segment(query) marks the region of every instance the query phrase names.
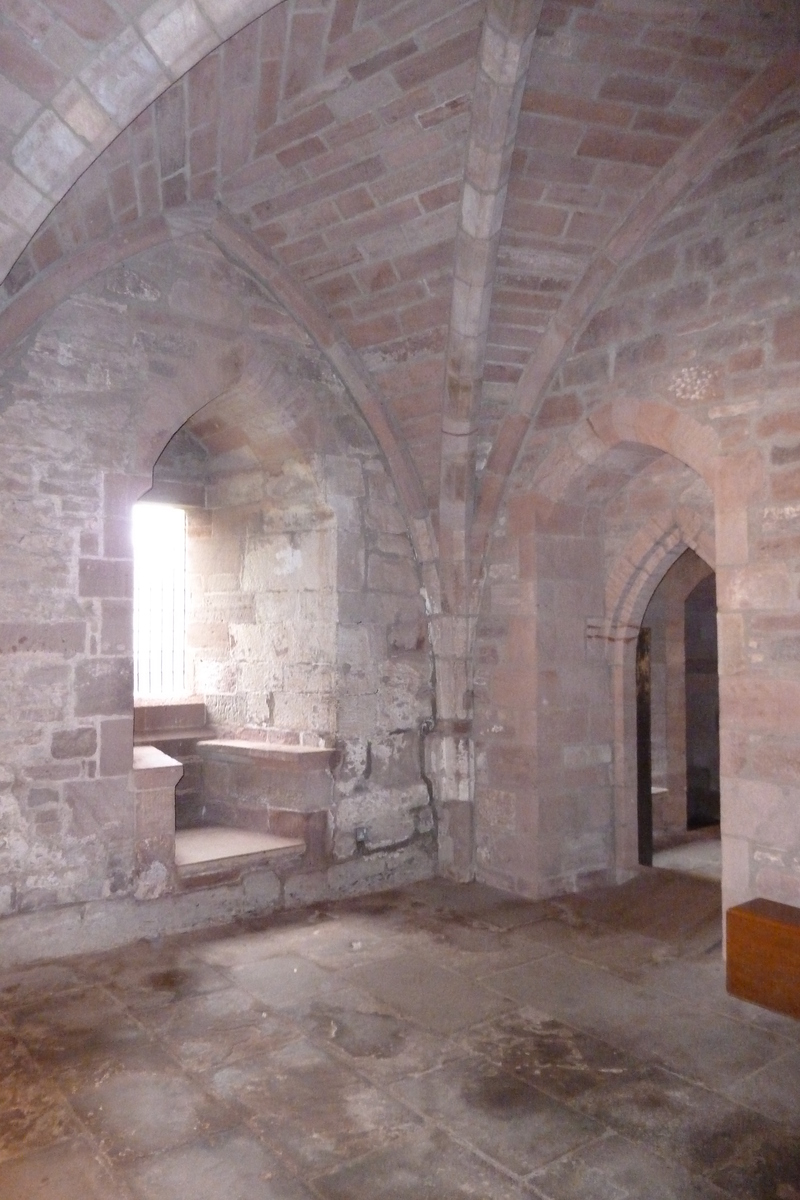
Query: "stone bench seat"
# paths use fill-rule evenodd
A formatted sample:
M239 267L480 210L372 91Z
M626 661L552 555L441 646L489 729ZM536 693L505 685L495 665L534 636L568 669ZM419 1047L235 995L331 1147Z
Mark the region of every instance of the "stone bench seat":
M197 752L202 765L202 822L300 836L300 830L295 822L287 829L288 812L307 814L330 811L333 795L333 771L340 760L340 752L333 747L261 740L256 738L223 738L202 739L197 745Z
M162 874L175 875L180 886L195 887L233 881L250 871L268 865L281 875L302 860L304 870L318 867L327 854L329 813L333 786L333 771L340 758L334 747L254 738L204 738L194 741L192 759L179 761L153 745L135 745L132 781L136 799L137 865L145 873L153 862L163 863ZM187 767L195 764L196 801L187 813L185 806L176 827L176 789ZM195 732L187 720L185 728L160 731L161 745L168 749L172 739L183 742Z
M133 741L135 746L152 744L156 740L160 745L164 743L195 743L207 737L209 730L204 726L178 728L158 731L155 737L151 732L134 732Z
M205 758L234 761L261 760L272 765L298 769L332 769L338 762L338 752L332 747L279 743L275 743L253 739L228 738L200 739L197 744L198 752Z
M340 752L333 747L289 742L272 742L256 738L216 737L197 742L201 784L199 820L191 822L192 826L215 826L298 840L305 845L307 865L321 863L327 850L329 813L331 808L334 782L332 773L339 761Z
M184 882L207 880L208 876L235 876L242 872L287 856L303 856L307 850L304 839L222 826L202 826L196 828L177 831L175 835L175 863L179 879Z

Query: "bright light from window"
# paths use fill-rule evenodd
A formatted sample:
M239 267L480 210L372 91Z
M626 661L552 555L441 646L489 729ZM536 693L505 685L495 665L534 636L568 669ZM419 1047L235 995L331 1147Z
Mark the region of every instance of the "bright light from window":
M186 516L183 509L168 505L144 502L133 506L134 600L134 692L140 698L175 698L186 694L185 672L186 598Z

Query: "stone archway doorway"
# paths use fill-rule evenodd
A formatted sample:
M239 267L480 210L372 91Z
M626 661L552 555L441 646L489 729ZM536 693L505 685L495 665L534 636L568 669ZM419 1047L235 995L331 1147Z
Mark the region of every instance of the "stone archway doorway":
M639 863L671 868L715 878L720 877L719 824L719 693L717 659L715 573L694 551L687 549L666 571L645 609L637 642L636 669L637 691L637 804Z

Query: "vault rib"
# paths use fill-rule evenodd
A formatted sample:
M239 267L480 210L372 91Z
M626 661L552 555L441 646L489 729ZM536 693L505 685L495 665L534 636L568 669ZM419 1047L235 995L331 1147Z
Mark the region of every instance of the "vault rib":
M439 511L443 601L448 612L463 612L469 592L469 532L474 490L474 426L480 395L499 240L520 107L542 0L490 0L481 38L455 251L454 277L444 379Z
M221 211L209 229L209 236L223 252L260 278L279 301L308 332L342 378L385 456L390 474L396 487L429 595L439 594L435 570L436 545L422 488L413 462L379 390L369 375L359 356L308 289L275 259L270 256L229 213Z
M800 72L800 51L793 47L777 56L735 95L729 105L705 126L661 169L636 205L628 213L592 259L565 304L550 323L536 352L529 360L516 387L515 401L499 426L483 475L473 523L470 556L473 565L472 578L477 579L488 548L504 491L528 431L555 371L607 288L641 248L679 198L720 162L743 134L783 92L796 85Z

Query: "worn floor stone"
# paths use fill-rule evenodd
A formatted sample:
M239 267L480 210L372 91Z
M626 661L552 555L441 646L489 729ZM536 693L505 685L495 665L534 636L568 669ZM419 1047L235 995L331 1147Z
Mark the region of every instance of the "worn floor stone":
M719 913L716 884L671 876L668 887L654 871L624 888L530 905L484 887L437 882L200 935L137 943L123 950L0 974L0 1200L376 1200L523 1200L797 1200L800 1163L798 1023L727 997L718 953Z
M640 1144L612 1134L596 1140L554 1163L531 1174L528 1180L540 1195L547 1196L548 1200L665 1200L723 1200L724 1194L706 1179L693 1177L681 1166L652 1154Z
M197 1200L280 1200L310 1200L314 1196L300 1181L288 1174L276 1158L257 1137L246 1131L238 1131L233 1134L184 1145L177 1149L139 1161L126 1173L133 1195L139 1200L168 1200L181 1195Z
M78 1127L74 1115L65 1102L63 1095L39 1072L22 1042L13 1036L0 1033L0 1155L1 1161L56 1142L77 1132Z
M42 1070L68 1091L90 1085L114 1071L130 1066L157 1068L163 1060L163 1051L138 1020L104 989L93 986L42 1000L37 1005L30 1002L8 1015L9 1022L22 1038Z
M533 1009L524 1008L470 1030L463 1040L471 1048L511 1074L553 1095L566 1099L579 1096L611 1079L627 1076L635 1066L635 1060L602 1041L584 1034Z
M739 1081L727 1090L731 1098L756 1109L772 1119L784 1120L790 1123L800 1112L800 1053L794 1051L779 1059L771 1062L751 1075Z
M273 1009L296 1012L318 997L327 997L335 993L346 984L334 974L326 971L302 956L297 954L279 956L237 966L231 969L230 974L236 984Z
M472 1154L435 1127L420 1132L380 1153L371 1155L316 1181L319 1194L327 1200L350 1200L354 1197L380 1197L384 1200L465 1200L476 1197L486 1200L519 1200L532 1194L524 1184L494 1170L491 1165Z
M598 966L578 962L561 952L539 962L497 973L492 982L504 994L519 1001L528 998L538 1008L630 1052L645 1054L666 1066L714 1086L727 1086L779 1056L785 1044L779 1035L751 1024L729 1026L729 1019L652 988L638 986Z
M387 1081L429 1070L455 1058L464 1058L464 1048L455 1041L421 1028L411 1021L399 1016L371 996L348 989L337 992L332 1002L314 1002L307 1013L299 1017L299 1022L312 1039L331 1053L341 1056L361 1073L373 1079Z
M0 1174L0 1200L133 1200L133 1194L121 1179L110 1170L90 1140L77 1137L2 1163Z
M71 1097L73 1106L85 1125L110 1157L122 1159L179 1145L201 1134L232 1126L239 1115L234 1107L217 1101L191 1080L174 1070L122 1070L80 1090Z
M81 977L71 968L56 963L39 966L35 966L7 972L0 979L0 1010L23 1003L29 999L34 1000L42 994L51 995L66 990L80 988L83 984Z
M462 979L455 973L438 966L426 957L407 953L392 959L353 970L350 977L352 982L370 992L413 1020L437 1033L446 1034L470 1025L509 1006L502 998L479 986Z
M451 1132L460 1140L466 1140L509 1170L522 1175L544 1162L550 1161L597 1135L602 1128L516 1076L478 1056L454 1062L423 1075L404 1080L395 1087L395 1094Z
M161 1008L139 1015L142 1021L185 1069L196 1072L220 1069L232 1063L247 1060L283 1046L298 1035L295 1026L275 1011L266 1012L258 1001L238 988L230 987L211 992L187 997L166 1008Z
M237 1102L257 1117L269 1142L299 1167L320 1170L361 1154L396 1137L399 1131L418 1123L415 1116L392 1098L302 1037L269 1055L224 1068L210 1076L209 1086L221 1099Z

